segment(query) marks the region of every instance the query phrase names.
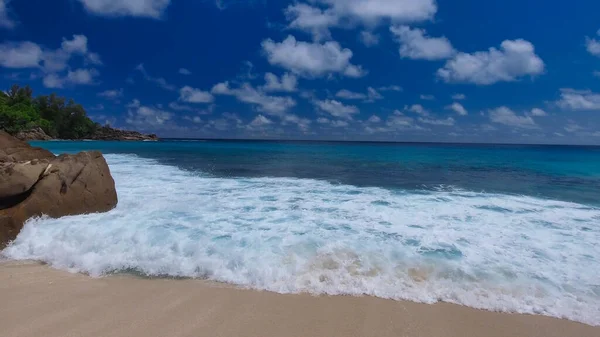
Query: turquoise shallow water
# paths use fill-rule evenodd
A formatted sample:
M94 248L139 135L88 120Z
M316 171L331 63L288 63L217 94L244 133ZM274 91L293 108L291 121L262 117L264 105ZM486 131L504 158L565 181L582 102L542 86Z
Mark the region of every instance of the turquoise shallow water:
M600 148L587 147L490 146L415 144L311 143L218 141L167 141L155 143L59 142L35 143L58 153L95 149L103 151L116 184L120 204L110 212L52 219L42 218L29 221L15 241L0 254L11 259L33 259L47 262L54 267L99 276L116 272L133 272L155 276L202 278L276 292L345 295L366 295L430 303L446 301L489 310L540 314L600 325Z
M320 179L335 183L388 188L415 189L436 189L442 187L462 188L473 191L518 194L600 205L600 147L501 145L406 144L374 143L263 142L259 141L172 141L159 142L47 142L33 143L59 153L93 149L108 153L134 154L191 171L200 171L220 177L290 177Z

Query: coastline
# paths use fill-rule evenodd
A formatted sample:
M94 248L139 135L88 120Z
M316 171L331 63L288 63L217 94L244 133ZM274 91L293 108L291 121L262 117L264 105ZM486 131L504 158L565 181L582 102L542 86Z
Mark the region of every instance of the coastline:
M3 304L0 308L0 325L6 335L16 337L43 336L201 336L381 336L574 336L583 337L600 335L600 327L550 317L485 311L447 303L427 304L379 299L372 297L287 295L243 289L207 281L187 279L148 279L122 275L97 278L56 270L37 262L0 261L0 294Z

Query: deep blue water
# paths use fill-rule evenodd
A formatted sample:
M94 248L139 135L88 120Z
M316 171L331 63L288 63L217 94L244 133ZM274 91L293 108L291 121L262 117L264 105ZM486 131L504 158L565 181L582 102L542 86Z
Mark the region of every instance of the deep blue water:
M224 141L197 141L168 140L157 142L32 142L37 146L45 147L56 153L73 152L84 150L99 150L106 154L134 154L187 170L200 171L219 177L292 177L325 180L330 182L365 187L369 186L396 189L426 189L459 188L477 192L501 193L531 196L596 205L600 204L600 147L509 145L366 143L318 142Z

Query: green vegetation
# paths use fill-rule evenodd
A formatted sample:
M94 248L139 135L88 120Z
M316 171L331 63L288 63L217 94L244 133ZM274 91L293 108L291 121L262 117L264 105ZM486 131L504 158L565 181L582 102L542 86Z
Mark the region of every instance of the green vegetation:
M101 126L87 117L85 109L80 105L69 99L52 94L48 96L33 97L33 91L29 86L21 87L14 84L7 93L0 91L0 129L12 134L38 127L51 137L62 139L78 139L85 138L93 134Z

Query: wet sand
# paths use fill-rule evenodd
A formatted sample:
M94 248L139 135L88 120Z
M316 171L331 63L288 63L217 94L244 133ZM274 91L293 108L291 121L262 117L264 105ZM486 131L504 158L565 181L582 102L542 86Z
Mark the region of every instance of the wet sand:
M490 312L444 303L432 305L386 300L370 297L286 295L242 289L200 280L146 279L127 276L114 276L96 279L84 275L55 270L35 262L10 262L0 262L0 335L8 337L57 337L78 336L127 337L232 336L282 337L295 336L301 337L316 336L330 337L375 336L481 336L600 337L600 328L549 317Z

